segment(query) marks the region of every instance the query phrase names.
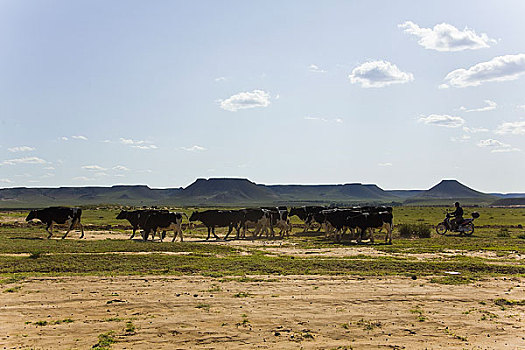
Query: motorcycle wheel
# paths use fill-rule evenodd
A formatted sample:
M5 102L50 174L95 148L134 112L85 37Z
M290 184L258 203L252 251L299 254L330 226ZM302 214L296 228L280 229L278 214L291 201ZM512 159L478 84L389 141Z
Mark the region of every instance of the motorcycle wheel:
M473 223L468 223L468 224L464 226L464 230L463 233L467 236L471 236L474 232L474 227Z
M447 226L446 228L445 224L441 223L436 226L436 230L437 234L442 235L444 235L447 231Z

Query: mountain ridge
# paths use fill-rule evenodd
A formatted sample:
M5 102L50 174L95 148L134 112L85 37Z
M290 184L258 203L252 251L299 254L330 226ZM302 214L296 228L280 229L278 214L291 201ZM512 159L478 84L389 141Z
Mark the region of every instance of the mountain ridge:
M449 205L452 200L458 200L465 204L487 205L506 195L487 194L475 190L455 180L443 180L427 190L385 190L375 184L351 183L327 185L270 185L258 184L245 178L199 178L185 188L170 188L158 189L143 185L86 186L78 187L67 186L54 188L50 187L37 188L17 187L0 189L0 208L27 207L39 207L53 205L83 205L114 204L140 206L163 205L196 206L237 206L282 205L328 204L346 205L367 203L371 204L416 205Z

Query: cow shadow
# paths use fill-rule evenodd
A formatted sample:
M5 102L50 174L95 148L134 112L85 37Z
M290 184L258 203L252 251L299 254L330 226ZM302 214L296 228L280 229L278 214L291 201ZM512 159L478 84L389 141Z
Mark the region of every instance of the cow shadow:
M41 237L10 237L7 239L16 240L14 239L19 240L46 240L45 238Z

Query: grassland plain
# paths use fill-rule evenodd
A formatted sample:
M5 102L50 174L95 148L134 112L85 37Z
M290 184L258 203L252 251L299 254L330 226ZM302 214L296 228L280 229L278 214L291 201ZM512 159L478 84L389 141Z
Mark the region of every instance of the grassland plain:
M186 290L195 290L191 279L199 280L199 290L191 293L199 295L204 291L229 299L218 307L214 299L197 297L185 316L194 317L195 311L206 318L219 310L222 315L229 307L253 309L235 316L213 315L214 322L227 324L213 331L214 336L206 336L201 328L193 329L188 322L185 329L164 330L172 336L191 331L185 343L178 343L181 348L243 348L250 342L288 348L326 348L327 344L336 348L364 348L391 345L421 348L425 337L406 338L414 334L388 326L389 320L385 314L348 313L352 306L340 300L341 292L349 281L376 281L369 286L374 292L370 298L403 299L398 310L390 307L391 314L411 309L418 310L413 322L426 323L424 328L412 328L419 333L440 333L441 348L457 348L485 345L490 348L525 345L521 336L498 332L499 328L507 327L517 334L524 334L525 307L523 286L525 273L525 209L487 208L466 208L467 216L474 210L481 214L472 237L453 235L439 236L434 231L429 239L401 238L395 231L393 246L380 243L385 233L376 234L376 244L335 243L322 232L302 232L298 219L293 217L294 231L289 237L251 240L205 241L206 228L198 226L185 231L185 242L145 242L128 239L130 230L126 222L115 219L120 208L84 208L83 219L88 239L78 240L78 232L71 232L67 239L47 239L42 224L25 223L26 211L0 211L0 298L28 319L19 323L10 330L10 344L44 348L84 348L96 345L98 339L114 339L105 348L120 347L147 348L153 329L145 323L149 317L172 317L161 312L149 314L143 300L123 313L111 313L106 316L120 321L94 320L85 309L94 299L87 298L84 305L76 306L88 320L79 320L66 304L89 283L100 285L108 279L117 281L112 291L107 290L108 304L123 305L131 298L126 281L153 280L145 292L161 301L167 282L162 278L182 283L176 294ZM306 280L318 281L309 287L326 291L310 302L329 300L336 313L339 307L344 309L350 319L341 318L337 333L319 326L315 330L292 315L275 314L281 325L265 318L259 302L260 290L276 283L273 293L265 296L271 300L286 297L281 307L286 309L286 300L297 295L308 296L297 288ZM467 331L480 332L473 319L445 328L455 313L436 317L441 311L432 298L448 299L442 290L459 295L467 290L490 290L501 284L499 293L487 293L466 302L479 319L492 321L485 331L493 334L494 344L473 338ZM394 224L422 224L432 226L442 221L446 207L395 207ZM84 335L78 330L78 342L62 341L58 347L57 333L78 329L77 325L96 321L99 326ZM32 314L22 307L29 300L50 306L54 297L58 304L64 303L62 311L48 318L44 309ZM403 285L396 293L380 294L388 280ZM368 335L389 337L394 333L398 343L367 341ZM69 294L56 291L59 295L51 297L39 292L63 285ZM224 329L234 325L236 337L221 338ZM262 338L246 339L244 332L253 332L259 326ZM330 281L339 281L332 291L325 290ZM438 293L431 298L423 297L425 290ZM132 322L135 330L127 333L127 322ZM502 299L509 302L495 305L493 300ZM194 208L176 209L191 214ZM147 328L149 336L138 336ZM47 341L39 344L36 340L39 336ZM225 235L225 229L219 229L219 235ZM429 328L429 319L437 322ZM406 297L415 292L419 297ZM200 344L198 337L208 340ZM299 325L288 327L287 322ZM106 311L101 309L97 318ZM73 322L58 322L67 319Z

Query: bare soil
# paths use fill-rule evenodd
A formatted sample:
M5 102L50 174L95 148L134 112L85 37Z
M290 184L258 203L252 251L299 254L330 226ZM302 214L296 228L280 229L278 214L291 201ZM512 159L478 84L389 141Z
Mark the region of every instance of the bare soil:
M413 279L401 277L373 278L313 276L259 276L248 281L195 276L175 277L142 276L102 277L73 276L69 277L31 278L2 286L3 291L0 295L0 343L5 348L61 349L87 349L97 344L99 335L112 331L112 349L374 349L382 348L401 349L525 349L525 306L509 305L502 308L494 303L494 299L525 300L525 278L492 278L468 285L444 285L432 283L426 278Z

